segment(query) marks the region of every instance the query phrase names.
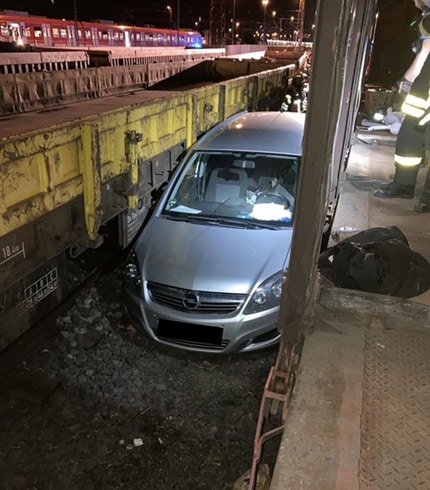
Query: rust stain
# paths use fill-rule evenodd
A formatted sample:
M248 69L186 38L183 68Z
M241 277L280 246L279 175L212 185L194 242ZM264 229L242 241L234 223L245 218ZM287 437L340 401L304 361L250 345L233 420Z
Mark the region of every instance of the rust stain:
M45 154L44 159L45 166L47 177L47 191L50 192L53 190L52 187L52 178L51 173L49 156Z

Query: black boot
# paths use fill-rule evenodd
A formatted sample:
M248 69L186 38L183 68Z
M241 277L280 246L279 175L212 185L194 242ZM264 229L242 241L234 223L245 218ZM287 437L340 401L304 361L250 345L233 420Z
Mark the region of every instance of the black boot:
M374 191L374 196L382 198L401 198L412 199L414 196L414 191L419 169L419 165L411 166L403 166L396 163L395 166L395 174L392 183L384 184Z
M415 185L400 185L395 182L392 182L387 184L382 184L379 188L374 191L374 196L381 198L399 198L412 199L414 196L414 191Z
M416 202L414 207L414 211L418 213L429 213L430 211L430 200L425 200L422 198Z

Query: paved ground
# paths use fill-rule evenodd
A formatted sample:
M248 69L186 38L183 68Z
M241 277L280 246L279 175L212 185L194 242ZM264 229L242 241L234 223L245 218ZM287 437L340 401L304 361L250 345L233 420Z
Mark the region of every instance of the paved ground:
M430 488L430 325L430 292L408 301L388 297L331 288L325 288L318 305L314 332L306 338L296 384L271 486L271 490L405 490ZM430 215L413 213L413 200L394 199L384 200L373 197L372 190L393 174L394 138L386 136L381 139L365 134L364 141L357 140L353 147L346 178L343 183L340 205L334 228L341 238L350 233L376 226L397 225L406 235L412 248L430 260ZM420 170L416 196L420 194L427 169Z

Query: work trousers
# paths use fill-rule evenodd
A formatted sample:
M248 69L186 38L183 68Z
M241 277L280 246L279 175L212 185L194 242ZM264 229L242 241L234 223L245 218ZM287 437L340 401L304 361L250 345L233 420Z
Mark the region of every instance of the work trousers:
M415 186L420 165L425 155L425 128L417 127L417 120L407 115L403 121L396 140L395 157L410 158L416 157L419 160L416 164L410 165L401 164L396 161L395 168L394 182L399 185L406 186Z

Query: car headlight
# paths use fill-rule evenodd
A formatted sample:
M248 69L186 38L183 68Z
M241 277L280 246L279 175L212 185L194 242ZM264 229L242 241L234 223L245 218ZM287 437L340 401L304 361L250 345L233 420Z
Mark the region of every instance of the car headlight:
M137 259L135 252L131 252L128 256L123 272L123 278L125 285L131 289L136 293L140 295L141 293L142 282L139 265Z
M262 283L254 293L244 311L244 314L251 314L270 309L279 306L281 297L284 279L284 275L283 271L280 271Z

